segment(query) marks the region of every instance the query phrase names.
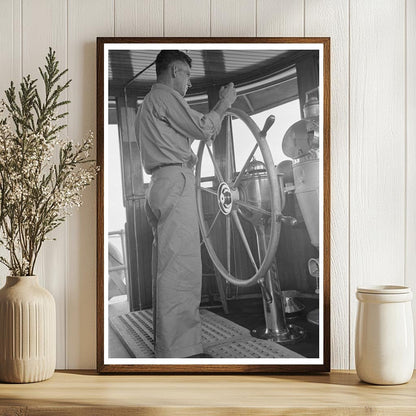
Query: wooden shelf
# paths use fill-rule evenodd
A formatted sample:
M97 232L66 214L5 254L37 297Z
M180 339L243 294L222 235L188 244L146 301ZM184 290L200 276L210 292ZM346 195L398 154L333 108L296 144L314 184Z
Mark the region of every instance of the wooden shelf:
M370 414L387 416L398 415L416 415L416 373L408 384L396 386L377 386L361 383L354 372L333 372L329 374L307 375L212 376L142 375L98 375L92 371L58 371L51 379L44 382L31 384L0 384L0 415L96 415L166 415L243 415L326 415L344 416Z

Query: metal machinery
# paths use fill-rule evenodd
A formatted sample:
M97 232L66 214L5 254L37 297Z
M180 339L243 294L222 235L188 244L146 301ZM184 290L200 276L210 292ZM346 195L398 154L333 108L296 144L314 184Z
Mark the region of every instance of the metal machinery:
M294 190L309 236L312 245L319 249L319 108L318 87L306 93L306 101L303 109L305 118L297 122L290 127L284 136L282 143L282 148L285 154L292 159L292 163L294 183L292 186L285 186L286 191ZM319 259L311 258L308 262L309 273L316 279L316 293L319 293ZM313 310L308 315L308 320L315 324L319 324L319 310Z
M270 339L280 343L294 343L302 339L305 334L302 328L286 322L283 299L278 277L275 259L280 234L281 222L293 224L297 221L293 218L281 214L285 196L277 174L266 138L267 132L274 122L274 116L270 116L266 121L262 131L243 110L231 109L225 118L226 128L226 166L221 170L210 147L201 142L198 152L198 163L196 167L196 186L198 213L203 242L215 267L224 279L232 284L243 287L259 284L261 289L266 327L252 330L252 335L259 338ZM235 170L231 153L233 148L231 117L238 117L246 124L255 139L255 143L239 173ZM253 271L249 277L238 275L234 260L233 248L238 244L247 255ZM214 168L215 176L210 181L213 186L208 186L201 177L201 167L204 154L208 154ZM257 248L251 246L247 234L254 229ZM214 206L213 214L207 217L207 206ZM263 161L257 160L254 157L259 148Z

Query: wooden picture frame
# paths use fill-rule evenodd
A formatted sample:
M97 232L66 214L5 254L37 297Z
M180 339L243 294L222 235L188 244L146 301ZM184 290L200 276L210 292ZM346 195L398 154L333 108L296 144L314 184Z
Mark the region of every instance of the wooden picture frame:
M97 38L97 162L100 167L97 188L97 368L100 373L280 373L330 371L330 38ZM147 174L142 170L139 146L136 140L134 123L138 107L156 79L154 61L158 52L163 49L183 50L192 58L193 86L185 99L194 110L204 113L209 112L219 95L219 87L233 81L237 90L236 111L228 113L212 147L199 146L199 161L195 169L203 270L202 304L207 307L201 313L203 347L214 358L152 357L151 231L144 212ZM279 133L270 127L270 138L267 142L264 120L270 109L279 113L275 126L289 124ZM249 330L255 319L264 322L262 329ZM251 183L255 181L260 190L253 202ZM240 286L240 281L254 277L254 285ZM277 160L277 146L284 151L283 159ZM261 250L257 244L263 234L267 236ZM244 130L254 135L252 144L245 144L249 137ZM125 228L118 222L126 210ZM257 128L251 125L253 118L262 122ZM212 163L210 177L204 163ZM115 234L120 243L110 243ZM257 144L261 150L249 151ZM239 282L230 284L230 276ZM240 158L242 150L248 153Z

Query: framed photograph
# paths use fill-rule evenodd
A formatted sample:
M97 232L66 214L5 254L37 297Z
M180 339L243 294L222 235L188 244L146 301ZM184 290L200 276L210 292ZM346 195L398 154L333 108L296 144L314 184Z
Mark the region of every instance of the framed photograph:
M330 371L330 38L97 38L97 162L100 166L97 197L97 366L100 373L261 373Z

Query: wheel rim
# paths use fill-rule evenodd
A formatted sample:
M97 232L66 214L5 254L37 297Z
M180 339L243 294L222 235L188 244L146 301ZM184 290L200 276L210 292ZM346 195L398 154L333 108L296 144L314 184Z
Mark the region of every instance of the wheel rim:
M254 146L240 172L233 172L228 162L223 176L210 148L201 142L198 151L198 162L196 168L196 192L199 223L203 241L214 266L219 273L229 282L235 285L243 287L254 285L265 276L275 257L278 243L280 226L278 219L281 214L281 205L279 185L271 153L266 140L255 122L243 111L236 109L231 109L227 112L226 117L234 116L239 118L246 124L256 141ZM269 187L270 203L270 209L265 209L245 199L242 184L247 177L247 169L258 147L260 149L266 170ZM263 258L256 258L251 249L240 218L245 218L243 212L247 210L266 220L269 225L270 235L267 248ZM231 254L232 224L242 243L255 272L252 276L242 279L235 276L231 273ZM201 169L204 150L208 153L214 168L215 178L218 185L214 189L201 187ZM220 259L211 237L211 233L220 217L224 217L225 223L224 229L226 245L225 262ZM205 192L215 197L217 202L217 211L210 225L205 218L202 194ZM227 148L226 152L231 152L231 132L228 128L226 137L227 143ZM227 160L231 160L228 153Z

